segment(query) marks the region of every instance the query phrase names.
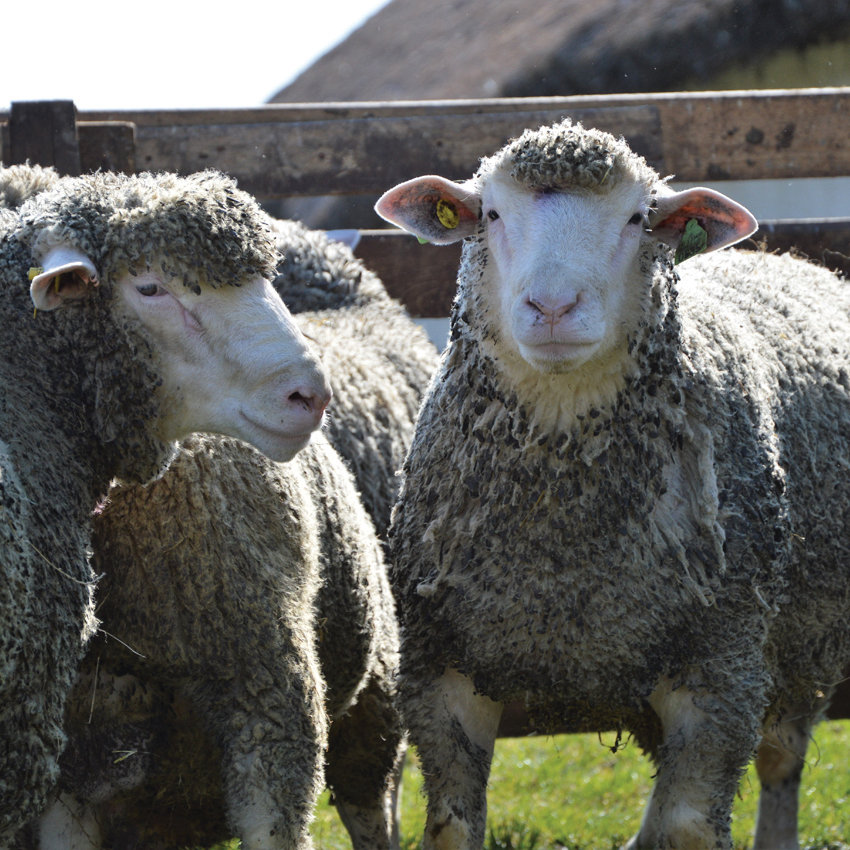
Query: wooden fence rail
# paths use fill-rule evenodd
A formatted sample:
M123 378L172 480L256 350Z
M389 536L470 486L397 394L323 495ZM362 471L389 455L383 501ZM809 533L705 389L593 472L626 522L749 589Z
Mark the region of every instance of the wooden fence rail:
M622 136L660 171L687 182L850 175L850 88L761 92L688 93L383 103L274 105L249 109L161 111L78 111L75 118L83 171L97 165L98 154L89 137L103 138L109 128L125 140L129 127L134 129L134 168L190 172L213 166L234 175L246 190L263 197L376 192L428 169L454 178L470 174L481 155L492 152L525 128L569 116ZM23 137L25 115L46 105L23 102L0 114L4 126L0 156L6 162L23 161L39 132ZM74 134L66 111L62 131ZM53 132L59 125L58 115L53 116Z

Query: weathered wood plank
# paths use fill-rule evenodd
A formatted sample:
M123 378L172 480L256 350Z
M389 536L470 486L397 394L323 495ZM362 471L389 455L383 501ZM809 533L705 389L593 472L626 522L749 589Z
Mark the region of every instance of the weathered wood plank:
M688 182L720 180L840 176L850 174L850 90L845 89L828 93L812 92L804 96L765 93L757 97L732 95L697 98L686 101L670 100L657 104L662 116L665 162L669 172Z
M138 168L193 170L211 165L231 173L253 192L269 197L295 193L312 194L371 192L394 182L393 160L410 161L412 174L442 168L449 177L468 173L469 160L491 153L508 134L564 114L600 108L626 110L652 106L659 116L663 149L649 155L665 171L688 183L722 179L821 177L850 174L850 88L781 91L683 93L419 102L272 105L250 109L216 110L80 112L80 121L124 121L136 124L147 148ZM457 138L475 149L474 158L447 151ZM385 176L378 186L367 187L369 173ZM296 171L290 178L285 171L291 165ZM434 150L441 138L444 150Z
M380 192L391 185L425 172L464 178L472 174L481 156L499 149L508 139L520 134L526 127L552 123L567 114L576 119L626 137L636 150L662 169L659 112L650 106L586 110L494 113L484 116L476 114L431 114L402 117L254 124L227 124L211 126L137 127L137 163L140 168L163 169L187 173L213 166L236 176L241 187L261 197Z
M750 102L768 98L777 102L777 108L785 112L794 101L807 101L819 97L846 99L850 93L850 87L825 87L821 88L703 92L673 92L552 97L463 99L420 101L346 102L271 104L248 108L161 110L114 110L80 111L79 116L82 121L128 121L140 126L161 126L234 124L397 117L434 114L482 114L513 111L553 111L561 109L601 108L650 104L679 110L689 109L691 104L721 100ZM7 113L0 108L0 122L7 120Z
M437 318L447 316L454 296L460 256L460 243L447 246L420 245L414 237L399 230L363 231L355 253L382 279L392 295L401 300L415 318ZM850 219L828 219L824 220L762 222L758 231L739 247L757 250L763 243L767 251L784 251L793 250L846 276L850 276Z
M31 102L13 103L10 111L8 132L9 140L8 164L21 164L28 161L45 166L53 166L61 175L80 175L80 160L76 128L76 111L72 101L39 101Z
M81 167L83 173L98 170L121 172L131 174L136 173L135 150L135 125L128 122L93 122L77 123L78 131Z
M759 229L752 239L758 242L766 242L768 250L785 252L792 250L845 276L850 278L850 219L842 218L794 221L790 220L763 221Z

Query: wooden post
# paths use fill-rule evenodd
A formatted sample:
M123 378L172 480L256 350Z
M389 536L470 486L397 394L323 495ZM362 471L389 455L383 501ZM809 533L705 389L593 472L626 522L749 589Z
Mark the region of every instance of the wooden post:
M135 124L128 122L108 121L110 122L79 122L77 126L81 168L83 173L99 170L134 174L136 170L135 155Z
M44 166L52 166L62 175L78 176L81 172L79 151L76 128L76 109L72 101L12 102L9 123L9 164L29 163Z

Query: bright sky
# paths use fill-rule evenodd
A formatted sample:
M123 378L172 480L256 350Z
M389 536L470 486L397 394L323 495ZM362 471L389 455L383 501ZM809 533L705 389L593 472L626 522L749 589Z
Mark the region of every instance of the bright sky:
M182 0L144 0L134 3L97 0L17 0L3 3L2 21L3 45L0 49L0 109L8 109L12 101L70 99L82 110L251 107L262 104L389 0L240 0L218 3L186 2Z

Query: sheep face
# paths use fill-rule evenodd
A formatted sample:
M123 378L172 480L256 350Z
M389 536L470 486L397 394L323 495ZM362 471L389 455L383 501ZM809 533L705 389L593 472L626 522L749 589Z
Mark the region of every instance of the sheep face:
M146 339L154 359L153 367L160 380L155 390L159 412L152 431L161 440L169 443L198 430L242 438L276 461L288 461L309 442L311 433L320 427L331 392L319 361L269 282L258 276L237 286L185 286L183 280L167 273L160 264L152 263L149 271L137 275L126 272L110 285L115 323L133 330ZM76 248L62 245L51 250L43 261L43 271L32 281L31 294L37 309L54 310L69 301L84 299L98 282L94 264Z
M482 288L482 304L490 315L502 345L541 373L563 373L577 369L589 361L604 362L625 346L629 315L634 315L642 288L634 279L639 270L637 261L648 210L646 194L642 186L624 182L605 195L580 189L529 189L502 175L486 183L481 194L483 227L492 265L489 287Z
M520 381L532 375L573 374L581 371L585 379L623 369L630 335L641 321L650 293L658 241L676 250L692 221L701 240L697 250L682 250L677 257L718 249L748 236L756 227L755 219L744 208L713 190L695 189L677 193L670 191L654 172L619 139L566 123L528 133L484 162L473 180L458 184L431 175L405 182L383 195L376 208L380 215L426 240L444 244L469 236L461 278L467 315L473 315L471 334Z

